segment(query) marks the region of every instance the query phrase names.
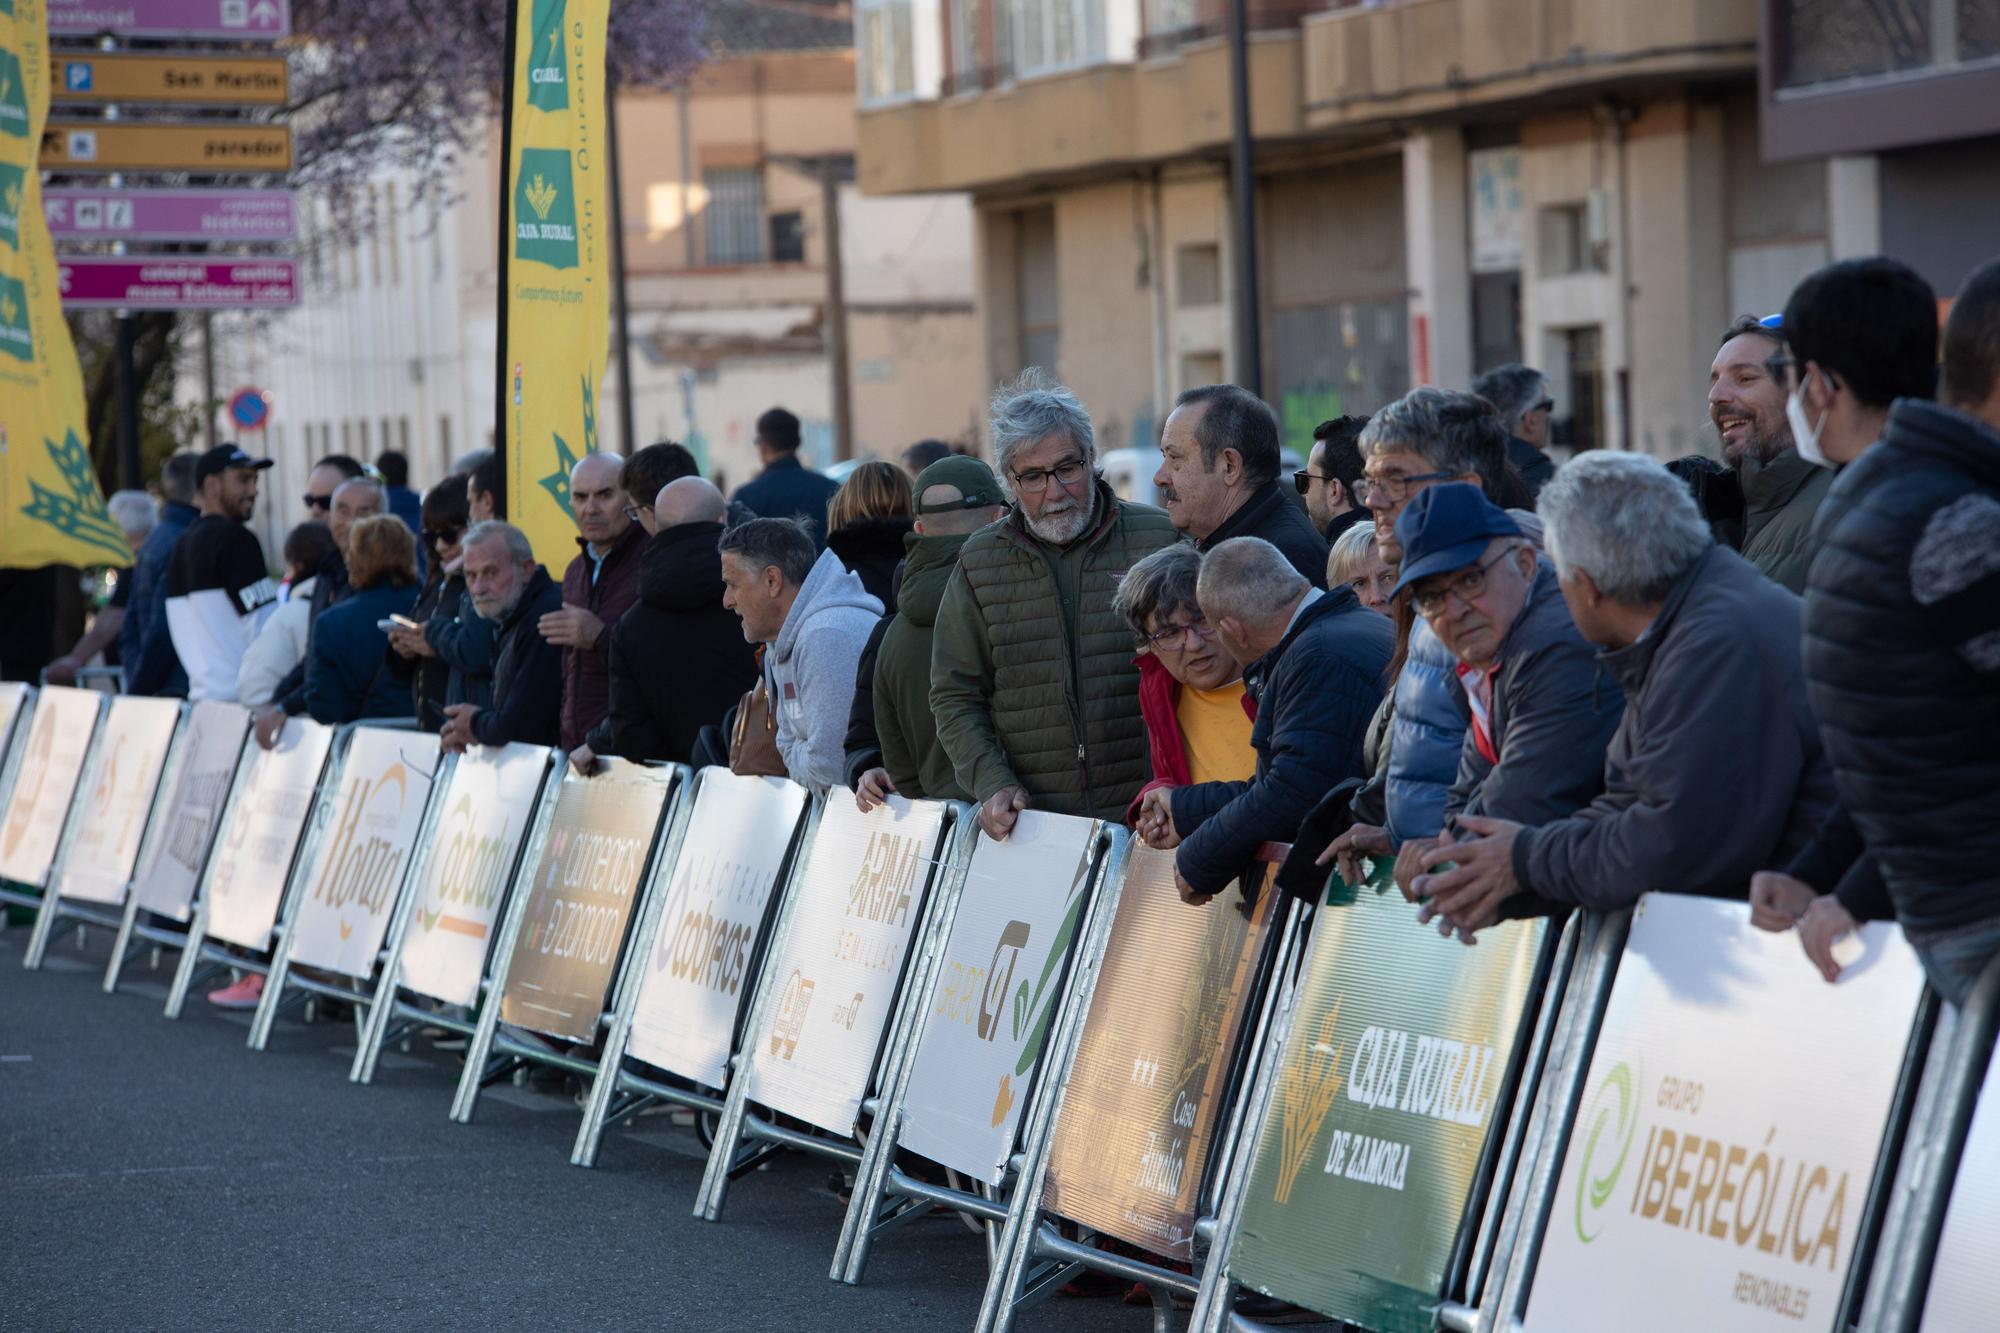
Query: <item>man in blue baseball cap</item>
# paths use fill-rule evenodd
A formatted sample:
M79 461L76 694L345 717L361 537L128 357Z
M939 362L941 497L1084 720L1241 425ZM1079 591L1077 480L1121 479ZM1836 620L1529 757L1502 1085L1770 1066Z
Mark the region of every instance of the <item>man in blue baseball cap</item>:
M1462 814L1540 824L1586 807L1602 788L1606 748L1623 712L1623 695L1600 684L1594 649L1576 630L1552 566L1540 558L1514 518L1490 502L1476 485L1453 482L1430 487L1414 496L1397 519L1394 531L1405 553L1395 591L1411 590L1412 605L1458 660L1456 671L1471 713L1457 776L1445 803L1447 834ZM1409 898L1424 854L1440 844L1439 837L1406 840L1397 859L1397 881Z

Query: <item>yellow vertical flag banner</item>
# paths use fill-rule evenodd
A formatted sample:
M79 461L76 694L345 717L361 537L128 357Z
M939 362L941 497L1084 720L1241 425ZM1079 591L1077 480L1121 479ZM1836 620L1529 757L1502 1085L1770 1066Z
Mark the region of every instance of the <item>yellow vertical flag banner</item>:
M38 152L49 105L47 31L44 0L0 0L0 567L131 565L133 557L118 525L110 518L90 460L82 378L75 347L62 315L58 267L42 204Z
M608 350L609 252L604 124L605 45L609 0L518 0L506 188L509 245L504 355L508 517L529 536L539 559L557 579L577 550L568 487L570 469L578 459L598 449L597 400Z

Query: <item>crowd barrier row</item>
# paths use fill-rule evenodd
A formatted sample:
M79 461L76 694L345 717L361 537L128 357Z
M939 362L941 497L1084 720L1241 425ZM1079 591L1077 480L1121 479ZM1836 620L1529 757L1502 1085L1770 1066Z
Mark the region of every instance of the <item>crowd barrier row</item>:
M985 1231L990 1266L975 1329L995 1333L1086 1269L1140 1284L1163 1331L1180 1298L1197 1333L1259 1328L1254 1311L1292 1305L1377 1330L1769 1328L1939 1330L1986 1326L2000 1296L2000 1095L1983 1097L2000 1009L2000 965L1961 1010L1938 1003L1899 930L1870 924L1838 987L1824 986L1790 937L1752 930L1744 904L1652 893L1626 912L1500 923L1470 949L1414 926L1400 894L1338 884L1313 905L1277 893L1270 847L1231 891L1197 910L1174 893L1173 860L1104 823L1027 811L1008 842L987 840L964 804L894 800L866 814L782 780L609 760L583 778L555 750L517 745L440 757L434 739L395 722L329 727L294 718L266 751L241 708L0 685L0 902L36 912L25 964L37 969L62 922L115 932L103 989L143 950L179 951L164 1014L176 1018L197 986L231 973L266 977L247 1043L264 1051L288 1014L319 999L351 1005L358 1039L350 1081L372 1082L383 1052L421 1026L462 1033L468 1050L448 1113L469 1123L483 1087L532 1064L572 1071L589 1086L570 1161L592 1167L608 1126L660 1104L690 1111L708 1154L693 1213L716 1220L733 1184L777 1151L809 1151L851 1167L854 1182L829 1275L859 1284L873 1246L940 1204Z

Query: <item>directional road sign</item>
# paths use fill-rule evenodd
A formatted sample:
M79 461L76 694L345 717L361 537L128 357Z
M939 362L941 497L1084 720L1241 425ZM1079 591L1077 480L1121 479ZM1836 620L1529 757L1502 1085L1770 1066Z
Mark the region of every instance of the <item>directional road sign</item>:
M52 234L57 241L104 240L149 241L290 242L297 236L297 213L294 195L287 190L207 189L107 189L49 188L43 192L44 211Z
M223 261L176 257L105 259L58 255L58 279L64 306L75 307L176 310L234 308L284 308L299 304L299 269L295 259L266 259Z
M48 30L52 37L87 37L103 35L196 40L275 40L291 35L289 0L58 0L48 0Z
M292 168L292 135L289 126L221 120L210 122L174 122L66 121L49 120L39 150L41 168L63 172L184 171L218 175L283 173Z
M113 54L61 51L52 53L51 98L56 103L95 104L118 103L165 103L220 106L282 106L288 98L287 61L281 56L226 57L200 54Z

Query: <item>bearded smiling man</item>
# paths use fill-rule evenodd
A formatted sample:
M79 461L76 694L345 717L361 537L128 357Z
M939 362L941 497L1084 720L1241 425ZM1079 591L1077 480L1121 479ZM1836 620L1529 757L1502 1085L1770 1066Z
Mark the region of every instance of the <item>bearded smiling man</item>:
M1771 377L1765 362L1785 347L1780 330L1745 315L1726 332L1712 365L1707 407L1720 437L1725 461L1735 467L1744 499L1744 536L1740 553L1765 575L1796 593L1802 593L1814 552L1813 519L1834 478L1833 470L1814 466L1797 453L1786 420L1786 388Z
M1004 839L1027 807L1118 821L1150 773L1129 629L1115 606L1115 591L1132 564L1179 539L1165 512L1121 501L1101 478L1091 419L1075 395L1037 369L996 393L990 420L998 472L1015 503L1004 519L967 539L945 594L933 632L931 703L938 736L961 788L980 804L979 819L989 836Z

